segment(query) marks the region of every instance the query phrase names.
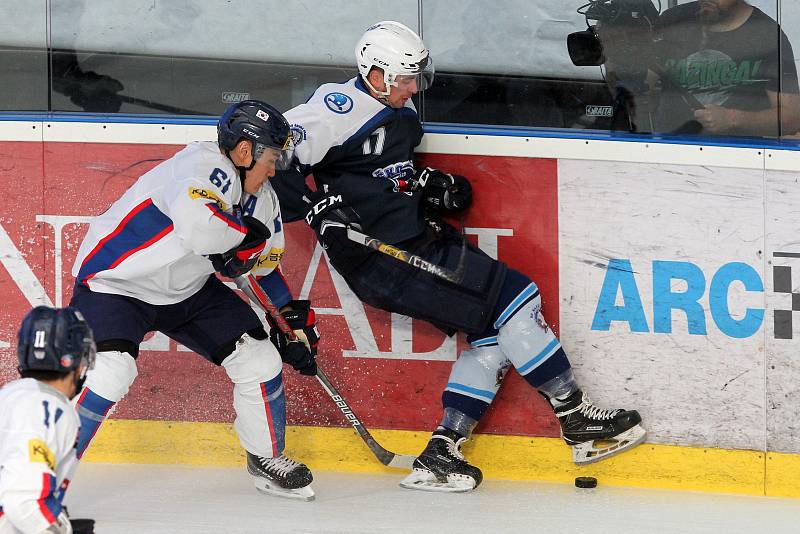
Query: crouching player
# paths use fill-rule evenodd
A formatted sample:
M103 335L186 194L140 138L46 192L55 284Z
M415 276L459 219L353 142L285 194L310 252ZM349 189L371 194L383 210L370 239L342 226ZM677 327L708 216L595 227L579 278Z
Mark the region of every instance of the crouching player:
M76 282L71 304L83 313L97 340L97 362L77 403L82 426L77 448L80 459L112 407L126 395L138 372L137 361L140 345L148 332L160 331L225 370L233 385L234 426L247 457L247 469L259 490L280 496L311 500L312 475L307 466L284 455L285 421L285 399L282 378L282 359L304 374L314 375L317 336L309 301L292 301L290 293L277 267L285 245L277 197L269 182L290 138L289 125L280 112L262 101L245 101L230 106L218 121L217 142L194 142L141 176L108 210L92 220L73 267ZM292 326L306 335L290 342L276 330L269 337L257 313L216 276L216 272L231 279L252 273Z

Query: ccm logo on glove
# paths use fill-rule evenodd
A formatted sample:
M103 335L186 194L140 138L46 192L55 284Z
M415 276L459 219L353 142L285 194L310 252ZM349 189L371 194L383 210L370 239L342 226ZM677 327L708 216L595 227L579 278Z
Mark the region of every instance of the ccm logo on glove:
M343 204L343 199L341 195L331 195L324 198L312 206L306 215L306 222L313 227L314 218L325 212L338 204Z

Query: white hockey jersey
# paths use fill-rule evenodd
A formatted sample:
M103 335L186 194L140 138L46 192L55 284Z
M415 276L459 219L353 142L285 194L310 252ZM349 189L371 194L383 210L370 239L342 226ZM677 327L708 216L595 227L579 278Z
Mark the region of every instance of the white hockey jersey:
M26 378L7 383L0 391L0 534L23 533L40 533L56 520L61 512L64 493L77 464L75 447L79 428L79 420L75 409L65 395L50 386L31 378Z
M256 195L243 194L240 177L232 162L221 152L215 142L195 142L141 176L106 212L94 218L82 243L72 271L79 283L87 284L92 291L130 296L154 305L173 304L184 300L200 290L214 269L207 255L225 252L241 243L247 231L241 221L241 215L250 215L263 221L272 234L252 274L264 277L276 268L284 251L284 238L277 197L268 181Z

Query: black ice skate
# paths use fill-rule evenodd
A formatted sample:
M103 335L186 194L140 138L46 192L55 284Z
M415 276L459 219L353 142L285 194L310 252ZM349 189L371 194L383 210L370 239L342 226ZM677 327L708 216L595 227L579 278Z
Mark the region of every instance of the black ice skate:
M451 430L436 430L425 449L414 462L412 473L405 478L400 484L404 488L428 491L451 492L469 492L482 482L482 474L479 468L468 464L460 450L461 444L467 440Z
M277 496L310 501L314 499L314 492L310 485L313 479L311 472L306 465L290 459L282 455L278 457L261 457L247 452L247 469L254 481L256 488L262 492Z
M572 449L574 463L578 465L592 463L624 451L637 445L645 439L646 431L640 426L641 418L636 410L606 410L595 407L580 389L567 398L563 400L564 404L555 409L561 428L561 436Z

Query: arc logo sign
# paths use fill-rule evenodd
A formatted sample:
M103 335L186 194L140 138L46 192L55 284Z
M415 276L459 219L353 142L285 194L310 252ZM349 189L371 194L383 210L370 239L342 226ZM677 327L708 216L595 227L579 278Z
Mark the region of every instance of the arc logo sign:
M614 323L626 323L631 333L672 334L675 314L684 314L688 334L706 336L711 327L732 338L751 338L763 328L767 314L765 284L755 267L743 262L731 262L721 265L709 273L694 263L683 261L651 260L651 279L646 281L652 288L652 294L643 296L639 288L645 280L643 272L634 268L631 259L611 259L608 263L605 276L599 293L591 326L592 331L609 331ZM790 295L787 308L774 307L773 314L775 339L792 339L793 314L800 309L800 293L792 290L792 268L797 273L800 268L800 253L774 252L774 258L792 258L797 265L774 265L772 274L775 294ZM749 305L733 310L729 304L735 296L737 301L762 302L761 306ZM650 310L646 310L645 302L651 304Z

